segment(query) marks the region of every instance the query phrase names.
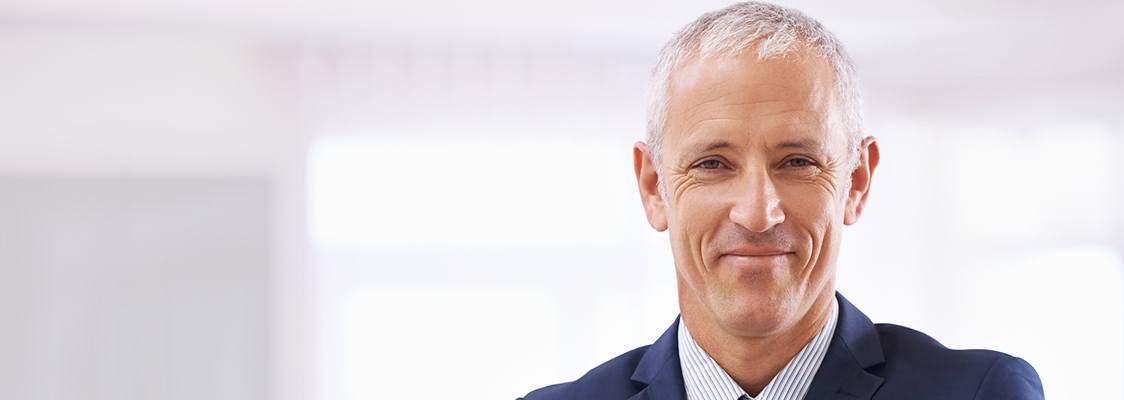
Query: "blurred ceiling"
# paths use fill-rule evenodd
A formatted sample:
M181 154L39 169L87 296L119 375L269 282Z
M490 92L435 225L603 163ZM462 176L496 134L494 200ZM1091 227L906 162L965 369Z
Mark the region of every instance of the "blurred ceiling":
M249 36L274 41L291 39L339 41L394 38L521 43L529 44L558 43L582 47L636 48L652 52L676 29L701 12L722 7L731 2L708 0L690 2L662 0L648 1L516 1L512 0L442 1L283 0L267 1L176 0L172 1L128 0L12 0L0 4L0 27L139 27L149 30L206 31ZM868 76L875 76L887 85L913 86L917 76L926 77L934 67L949 74L936 82L971 82L999 76L1019 82L1065 73L1072 77L1124 70L1124 0L1054 1L1018 1L1014 0L890 1L845 2L828 0L782 2L820 19L845 41ZM904 61L889 68L880 68L883 60L896 55Z
M583 0L544 2L501 0L408 2L341 0L220 1L216 0L10 0L0 3L0 84L7 94L0 93L0 127L8 146L0 150L0 172L71 173L78 171L163 171L268 173L283 153L304 151L298 142L286 150L270 149L266 144L299 136L293 105L283 100L290 93L276 62L267 61L272 49L349 43L406 46L419 42L472 42L487 46L542 46L627 52L646 62L675 30L699 14L731 3L724 1L605 1ZM1004 123L1020 117L1034 123L1044 115L1120 121L1124 106L1124 1L889 1L852 2L809 0L783 2L821 20L845 42L857 61L868 100L868 115L915 117L931 112L938 117L1004 114Z
M6 23L73 23L148 24L160 26L221 27L274 34L301 34L318 33L352 35L387 34L466 35L499 39L529 38L539 40L546 38L647 43L660 43L668 34L698 13L728 5L729 1L598 1L590 0L550 1L479 0L470 2L445 0L421 2L401 1L327 0L232 1L206 0L151 1L147 0L13 0L0 3L0 15ZM993 1L901 1L879 0L860 2L808 0L781 2L809 13L852 40L861 40L854 47L864 47L873 43L899 43L920 37L966 35L984 31L1014 38L1045 39L1048 34L1096 33L1095 40L1123 39L1120 28L1124 22L1124 1L1094 0L1068 2L999 0Z

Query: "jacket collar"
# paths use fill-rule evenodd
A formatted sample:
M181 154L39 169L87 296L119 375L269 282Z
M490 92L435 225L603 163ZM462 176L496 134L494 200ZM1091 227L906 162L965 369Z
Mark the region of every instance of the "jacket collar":
M823 361L812 382L806 399L870 399L883 382L883 378L866 371L870 368L882 364L885 360L879 336L871 320L840 294L836 292L839 308L839 317L833 338Z
M882 383L884 379L865 370L885 362L878 334L871 320L840 294L836 292L839 308L838 322L829 348L805 398L810 399L870 399ZM676 318L674 322L646 352L637 365L630 379L645 386L629 400L678 400L687 399L679 360L677 331L680 318Z
M678 400L687 399L686 395L678 351L678 339L677 335L680 318L677 317L673 323L645 353L639 362L631 378L635 382L645 385L642 390L630 398L630 400Z

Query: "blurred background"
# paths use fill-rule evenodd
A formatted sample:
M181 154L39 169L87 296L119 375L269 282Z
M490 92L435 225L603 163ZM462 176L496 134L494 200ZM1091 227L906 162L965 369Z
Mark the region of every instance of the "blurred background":
M681 25L728 2L614 1L526 2L491 0L473 2L26 0L0 3L0 399L398 399L449 395L470 399L514 398L540 386L575 379L597 363L655 340L678 314L668 238L648 228L632 181L630 145L643 137L645 81L658 49ZM1124 149L1124 1L785 1L822 21L843 40L856 60L865 96L868 134L878 136L883 155L863 221L845 230L838 289L874 320L909 325L954 348L992 348L1027 358L1041 373L1048 399L1124 399L1124 173L1118 156Z

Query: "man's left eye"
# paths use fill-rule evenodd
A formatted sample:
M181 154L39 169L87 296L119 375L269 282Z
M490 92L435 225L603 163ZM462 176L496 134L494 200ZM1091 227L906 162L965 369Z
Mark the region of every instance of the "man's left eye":
M785 162L787 166L794 167L803 167L815 165L812 161L802 158L792 158Z

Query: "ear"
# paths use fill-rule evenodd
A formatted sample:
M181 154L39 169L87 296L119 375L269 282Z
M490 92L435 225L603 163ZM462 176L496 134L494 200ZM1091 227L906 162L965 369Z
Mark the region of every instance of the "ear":
M659 182L658 173L646 143L638 142L633 147L634 169L642 203L644 207L649 224L656 230L661 232L666 230L668 226L665 211L665 203L659 191Z
M879 162L880 155L878 146L875 138L871 136L865 138L860 146L858 155L860 159L856 168L851 175L851 189L847 196L844 224L848 225L855 224L861 215L868 197L874 172Z

